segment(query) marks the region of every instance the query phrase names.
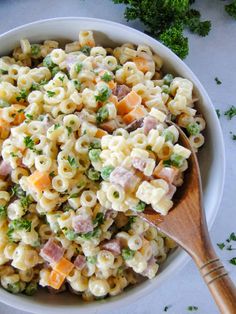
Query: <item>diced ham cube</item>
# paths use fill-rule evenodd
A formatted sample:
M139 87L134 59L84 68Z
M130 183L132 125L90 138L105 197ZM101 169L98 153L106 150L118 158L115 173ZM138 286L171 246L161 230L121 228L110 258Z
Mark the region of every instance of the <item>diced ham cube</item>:
M70 54L69 53L66 57L65 63L66 61L66 67L68 71L70 71L73 65L74 64L75 64L78 59L77 55Z
M124 128L129 132L129 133L135 131L137 129L142 127L143 126L144 118L140 118L140 119L134 121Z
M91 218L89 217L84 217L80 215L73 217L72 224L73 229L78 233L87 233L93 231L93 223Z
M53 125L54 123L55 125L55 120L48 114L46 114L43 119L43 124L45 125L46 129L47 129Z
M148 116L144 118L143 125L144 134L147 135L149 135L147 134L151 131L149 130L155 129L158 123L158 121L156 120L157 119L151 116Z
M0 165L0 176L6 176L11 173L12 169L9 163L5 161L2 161Z
M146 166L146 160L144 158L134 157L132 160L132 164L135 169L139 169L138 170L143 172Z
M121 244L119 239L114 239L110 240L102 244L101 244L100 248L103 250L105 250L109 251L113 254L115 255L119 255L121 252Z
M158 176L158 177L165 180L169 183L172 184L174 180L175 180L179 173L179 169L172 167L164 167L159 171Z
M111 173L110 178L110 182L116 184L120 185L122 187L127 191L131 192L135 190L136 187L140 180L139 178L130 171L122 167L118 167Z
M115 89L114 88L113 93L116 97L117 96L118 101L119 101L123 98L130 92L130 88L128 86L124 85L117 85Z
M86 257L82 255L78 255L75 260L74 262L74 266L75 265L77 269L82 270L83 268L86 264Z
M111 120L100 124L100 128L101 128L109 133L111 133L118 128L119 128L119 125L117 121L115 120Z
M142 275L147 277L149 278L150 276L150 279L153 277L151 273L151 271L153 267L156 263L156 260L154 256L153 256L148 260L147 264L147 268L142 272Z
M176 190L177 189L175 185L171 184L169 184L169 188L168 192L166 196L171 199L172 199L173 195L175 194Z
M43 258L44 259L50 263L58 262L63 256L64 254L64 249L57 244L55 242L53 239L49 239L42 249L41 250L40 254Z
M117 215L118 214L117 211L110 209L112 210L107 210L105 214L105 219L114 219Z

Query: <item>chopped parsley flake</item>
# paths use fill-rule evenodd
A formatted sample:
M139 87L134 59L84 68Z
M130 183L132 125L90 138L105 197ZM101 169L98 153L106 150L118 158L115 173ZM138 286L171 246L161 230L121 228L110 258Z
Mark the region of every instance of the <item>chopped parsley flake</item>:
M79 193L75 193L73 194L72 194L68 197L71 198L78 198L79 197Z
M216 109L216 113L218 117L219 119L221 115L220 110L221 109Z
M11 187L11 197L14 196L16 196L20 198L23 197L25 197L26 193L25 192L21 187L19 184L15 184L15 185Z
M190 311L197 311L198 309L198 307L196 306L188 306L187 310Z
M67 126L66 127L66 128L68 132L68 136L70 136L72 134L73 130L71 127Z
M26 116L29 120L33 120L33 116L30 114L26 114Z
M101 78L103 81L108 82L112 80L112 77L107 71Z
M76 159L74 157L68 156L68 159L67 159L71 167L77 167Z
M78 73L82 70L83 66L81 63L77 63L75 66L75 71Z
M17 101L23 100L27 100L26 99L28 95L28 91L27 93L26 89L23 88L19 93L19 94L16 98Z
M32 202L33 201L30 195L28 195L26 196L21 198L20 200L21 206L25 209L27 209Z
M235 266L236 266L236 257L235 257L229 260L230 265L231 264Z
M52 91L47 91L47 93L48 97L52 97L55 96L56 93Z
M9 225L9 229L18 230L24 230L28 232L32 231L31 230L31 224L32 222L26 219L14 219L14 221L13 219Z
M86 45L84 46L80 49L81 52L88 56L90 55L91 47L90 47Z
M93 220L93 224L97 226L101 226L99 225L103 224L104 220L104 214L102 212L98 212L95 219Z
M105 102L110 96L111 94L111 90L107 87L102 88L99 92L98 95L95 96L96 101L103 102Z
M7 207L2 205L0 207L0 218L4 218L7 216L6 209L7 211Z
M230 238L226 239L227 242L234 241L236 241L236 234L233 232L232 232L229 237Z
M221 85L223 83L216 77L215 76L215 81L217 85Z
M25 138L24 136L24 143L26 147L32 150L34 149L35 144L31 137L30 136L26 136Z
M227 116L227 117L230 121L236 114L236 107L235 106L231 106L229 110L225 111L224 115Z
M65 76L62 76L58 77L58 78L62 83L64 80Z
M224 249L225 245L224 243L217 243L217 245L222 251Z
M54 130L58 129L61 125L58 123L54 125Z

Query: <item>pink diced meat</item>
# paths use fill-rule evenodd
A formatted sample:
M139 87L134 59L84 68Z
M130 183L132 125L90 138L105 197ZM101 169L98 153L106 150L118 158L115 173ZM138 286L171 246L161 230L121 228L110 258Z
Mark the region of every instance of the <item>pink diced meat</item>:
M117 216L118 212L114 210L110 209L111 210L107 210L105 214L105 219L113 219Z
M118 101L119 101L123 98L124 98L128 93L129 95L130 89L128 86L124 85L117 85L115 89L114 88L113 93L116 97L117 96Z
M12 169L9 163L5 161L2 161L0 165L0 176L6 176L11 173Z
M172 199L173 195L175 194L176 190L177 189L175 185L171 184L169 184L169 188L168 192L166 196L171 199Z
M111 120L100 124L100 128L101 128L109 133L111 133L119 127L119 125L117 121L115 120Z
M146 166L146 160L144 158L134 157L132 160L132 164L134 168L143 172Z
M72 226L74 230L78 233L87 233L93 231L93 223L91 218L89 217L84 217L80 215L76 216L75 216L72 221Z
M85 256L81 255L78 255L75 260L74 262L74 266L75 265L77 269L82 270L83 268L86 264L86 260Z
M151 116L148 116L144 118L143 125L144 134L147 135L149 135L147 134L151 131L149 130L155 129L158 123L156 119L155 118Z
M110 251L111 253L115 255L119 255L121 252L121 244L119 239L113 239L111 240L110 240L102 244L101 244L100 248L104 250Z
M145 276L149 277L149 274L151 269L156 262L156 260L154 256L153 256L148 260L147 265L147 267L142 273L143 276Z
M41 250L40 254L43 258L44 259L50 263L57 262L63 257L64 253L64 249L57 244L55 242L53 239L49 239L42 249Z
M131 191L135 190L137 183L138 185L139 179L139 178L130 171L122 167L118 167L111 173L110 178L110 182L116 184L120 185L122 187L127 191L133 192Z
M66 66L68 71L70 71L73 65L74 64L75 64L78 59L78 58L77 56L72 54L68 54L66 57Z
M179 170L177 168L167 167L163 167L158 174L158 177L163 179L167 181L168 183L172 184L174 180L175 180L179 173Z

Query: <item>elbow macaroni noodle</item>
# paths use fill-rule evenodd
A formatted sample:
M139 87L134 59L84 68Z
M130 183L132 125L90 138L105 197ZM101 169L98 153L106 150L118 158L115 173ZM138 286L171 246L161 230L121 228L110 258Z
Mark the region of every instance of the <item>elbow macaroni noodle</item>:
M96 45L92 31L80 31L78 41L67 44L63 50L56 41L47 40L40 44L32 44L26 39L20 40L20 47L15 48L11 57L0 57L0 270L1 286L10 292L31 294L36 291L37 285L63 290L68 286L72 292L81 294L85 301L121 293L127 286L138 282L138 274L151 279L156 276L160 263L164 262L169 252L177 246L173 241L140 219L137 214L148 205L165 216L173 205L173 196L177 187L183 183L183 173L188 167L189 150L178 144L179 131L173 126L168 126L167 119L172 119L185 130L196 152L205 142L202 133L207 123L194 107L193 84L188 79L161 74L162 59L145 45L124 44L114 49ZM49 261L42 252L51 239L58 250L63 250L63 257L55 262ZM131 132L126 126L137 121L141 122ZM46 254L55 259L54 250Z

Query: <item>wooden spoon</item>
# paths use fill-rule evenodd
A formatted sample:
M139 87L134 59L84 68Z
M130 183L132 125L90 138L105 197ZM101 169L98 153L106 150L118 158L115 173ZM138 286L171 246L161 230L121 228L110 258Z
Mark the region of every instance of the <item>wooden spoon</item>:
M160 231L170 237L188 253L192 257L222 314L236 314L236 289L227 272L215 252L210 239L202 203L202 195L201 180L198 162L195 154L188 139L182 130L175 124L171 122L178 130L180 135L180 141L182 145L191 150L192 153L189 159L189 167L185 174L183 186L177 194L177 198L174 202L174 207L166 216L162 216L150 208L146 209L143 213L140 213L140 217L156 227Z

